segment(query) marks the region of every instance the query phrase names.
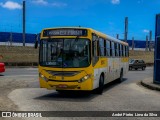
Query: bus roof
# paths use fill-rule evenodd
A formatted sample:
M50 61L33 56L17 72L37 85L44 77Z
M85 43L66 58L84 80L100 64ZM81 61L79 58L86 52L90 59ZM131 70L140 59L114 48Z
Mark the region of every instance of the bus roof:
M90 28L89 28L92 32L98 34L98 35L111 41L113 41L126 45L128 45L128 43L127 43L115 38L108 35L100 32L92 29Z
M53 28L46 28L42 30L56 29L65 29L69 28L80 29L85 29L89 30L94 33L101 37L105 38L111 41L113 41L126 45L128 45L128 43L127 43L115 38L103 33L95 30L91 28L79 27L57 27Z

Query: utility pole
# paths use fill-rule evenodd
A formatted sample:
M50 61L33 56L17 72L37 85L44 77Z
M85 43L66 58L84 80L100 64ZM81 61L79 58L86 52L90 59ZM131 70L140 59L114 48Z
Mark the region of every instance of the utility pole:
M124 37L124 41L127 42L128 32L128 17L125 17L125 30Z
M12 46L13 39L12 32L12 26L11 24L11 28L10 37L10 46Z
M151 51L152 47L152 42L151 44L152 40L152 31L150 29L149 40L150 40L149 45L149 51Z
M10 46L12 46L12 37L13 39L12 34L12 30L10 33Z
M148 36L146 36L146 51L148 51Z
M132 37L132 50L134 50L134 37Z
M119 39L119 34L116 34L116 38Z
M25 46L25 31L26 27L25 24L26 24L25 21L26 23L25 16L25 11L26 13L25 8L25 1L23 1L23 22L22 20L23 24L23 46Z

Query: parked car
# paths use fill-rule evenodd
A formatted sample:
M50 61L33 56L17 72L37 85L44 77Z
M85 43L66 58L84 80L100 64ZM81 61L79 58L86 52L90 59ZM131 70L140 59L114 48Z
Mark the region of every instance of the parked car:
M133 59L129 61L129 70L135 69L136 70L140 69L145 70L146 66L146 62L145 64L144 60L140 59Z
M0 63L0 73L3 72L5 72L5 64L4 63Z

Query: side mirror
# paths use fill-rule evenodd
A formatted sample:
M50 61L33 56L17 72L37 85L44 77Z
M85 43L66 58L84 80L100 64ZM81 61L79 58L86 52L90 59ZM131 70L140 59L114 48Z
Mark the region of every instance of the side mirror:
M35 47L36 50L38 47L38 41L36 41L35 44L34 48Z
M39 34L36 35L35 47L34 45L35 49L39 48L38 47L38 42Z

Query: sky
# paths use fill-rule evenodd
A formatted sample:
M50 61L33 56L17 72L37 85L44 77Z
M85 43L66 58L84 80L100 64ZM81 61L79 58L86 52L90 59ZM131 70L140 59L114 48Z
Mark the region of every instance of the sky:
M116 37L116 34L119 34L120 39L124 39L124 23L125 17L128 17L129 22L128 27L128 39L132 39L133 36L135 40L145 40L147 34L148 36L151 29L153 33L153 38L154 40L155 24L155 15L160 13L160 0L26 0L26 33L40 33L43 28L60 27L68 27L74 26L89 27L114 37ZM22 4L23 0L0 0L0 32L22 32Z

